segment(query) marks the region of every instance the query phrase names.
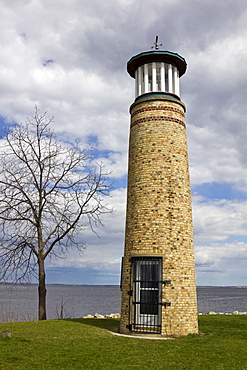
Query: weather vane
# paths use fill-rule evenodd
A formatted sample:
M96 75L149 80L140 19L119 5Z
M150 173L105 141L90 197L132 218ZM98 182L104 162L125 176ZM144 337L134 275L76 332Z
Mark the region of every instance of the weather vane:
M162 44L158 44L158 37L157 35L154 43L154 46L150 47L153 48L156 50L158 50L161 45L162 47Z

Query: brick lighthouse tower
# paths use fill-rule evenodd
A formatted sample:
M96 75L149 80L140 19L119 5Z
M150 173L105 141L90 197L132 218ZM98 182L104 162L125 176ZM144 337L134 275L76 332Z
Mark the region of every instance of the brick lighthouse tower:
M176 53L159 50L158 41L156 36L155 50L141 53L131 58L127 64L127 71L135 80L136 99L130 108L131 119L130 128L128 182L125 245L122 270L122 299L120 331L125 334L151 333L166 336L181 336L198 331L192 216L185 117L185 104L180 100L179 79L185 72L187 65L185 59Z

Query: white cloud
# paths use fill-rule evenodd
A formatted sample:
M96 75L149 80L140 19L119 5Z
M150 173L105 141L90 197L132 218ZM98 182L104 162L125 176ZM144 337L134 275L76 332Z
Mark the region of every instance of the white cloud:
M196 53L188 52L189 70L183 81L185 92L185 99L188 111L187 115L188 135L192 184L199 184L207 182L234 182L235 188L246 191L246 181L247 177L246 166L246 159L247 149L245 144L246 138L246 123L247 109L244 100L247 93L247 53L245 45L247 34L246 28L236 35L233 29L232 34L226 33L225 38L213 40L203 49Z
M86 240L86 248L83 254L81 255L74 249L69 250L66 259L58 259L48 263L51 266L63 267L68 266L78 268L83 268L88 267L99 268L96 266L103 266L108 269L107 266L115 264L119 267L119 262L123 254L123 250L124 246L123 242L124 238L125 216L126 206L126 189L119 188L113 191L110 198L106 199L109 208L114 207L114 214L106 214L103 220L104 227L95 230L97 234L93 233L90 229L85 230L82 236L83 240Z
M238 285L246 285L247 273L246 274L247 252L247 243L237 241L229 243L213 243L195 247L195 257L197 276L197 285L233 285L236 280L236 274L238 277Z
M243 161L243 156L240 151L245 151L245 148L240 148L238 144L239 139L238 139L225 131L221 133L218 128L205 126L206 127L196 127L196 125L192 125L188 128L189 134L189 153L190 163L191 181L192 185L199 185L203 183L215 182L222 183L224 182L233 183L235 188L240 190L247 191L247 173L245 161ZM241 135L245 135L243 131Z
M218 200L210 200L200 196L193 196L193 218L195 239L195 243L202 242L223 241L229 239L230 237L245 236L247 235L246 225L247 215L247 202L232 200L224 200L226 199Z

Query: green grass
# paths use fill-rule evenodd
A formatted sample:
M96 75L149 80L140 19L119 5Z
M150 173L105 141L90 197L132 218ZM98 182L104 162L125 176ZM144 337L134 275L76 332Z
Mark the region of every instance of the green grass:
M119 320L109 319L82 319L50 320L38 322L24 322L0 324L0 331L12 330L12 338L0 337L0 369L96 369L147 369L151 370L158 369L205 369L209 370L226 369L234 369L238 370L247 369L247 316L231 316L215 315L213 316L199 316L200 331L204 335L190 335L186 337L168 340L154 340L123 337L112 335L110 331L119 331Z

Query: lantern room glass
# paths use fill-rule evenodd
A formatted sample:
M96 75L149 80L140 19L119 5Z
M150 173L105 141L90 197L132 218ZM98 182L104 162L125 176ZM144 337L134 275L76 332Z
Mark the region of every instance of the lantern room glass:
M135 96L137 97L145 93L154 92L165 92L174 94L178 96L180 95L179 88L179 73L177 67L163 62L153 62L142 65L138 68L135 73Z

